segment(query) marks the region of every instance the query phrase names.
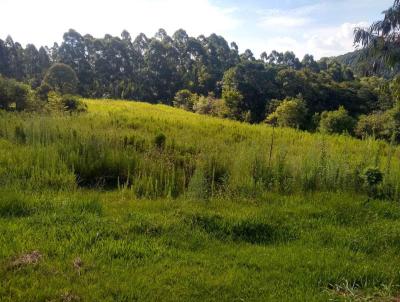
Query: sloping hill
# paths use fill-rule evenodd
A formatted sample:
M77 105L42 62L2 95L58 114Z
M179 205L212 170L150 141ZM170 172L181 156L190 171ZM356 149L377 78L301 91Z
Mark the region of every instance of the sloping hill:
M198 115L165 106L133 102L87 100L89 113L77 115L40 115L24 113L0 113L0 301L316 301L365 299L392 300L398 297L399 269L400 208L398 204L400 179L400 149L374 140L362 141L343 136L327 136L286 129L275 129L262 125L252 125Z
M373 62L368 63L368 59L363 58L363 50L358 50L332 58L340 63L349 66L357 76L375 75L380 77L384 77L390 79L394 77L400 73L400 65L393 68L388 67L374 68Z

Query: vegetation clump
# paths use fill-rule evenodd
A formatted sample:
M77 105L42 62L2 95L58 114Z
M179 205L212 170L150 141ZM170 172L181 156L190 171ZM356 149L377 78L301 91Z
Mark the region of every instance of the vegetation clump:
M307 114L307 109L305 104L303 100L298 98L289 98L282 101L279 105L274 112L267 117L266 122L273 125L277 125L283 127L288 127L295 128L299 129L305 127L306 118Z
M356 124L356 120L350 116L349 116L348 112L345 108L341 106L337 111L325 111L321 114L319 130L323 133L330 134L351 134L354 132L354 128Z

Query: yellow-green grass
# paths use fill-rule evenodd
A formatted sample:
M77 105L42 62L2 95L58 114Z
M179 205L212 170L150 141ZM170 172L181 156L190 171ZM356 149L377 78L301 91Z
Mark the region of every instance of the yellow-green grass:
M264 125L250 125L193 114L165 106L133 102L86 100L88 113L77 115L40 115L23 113L0 113L0 301L329 301L391 301L399 295L400 271L397 265L400 260L399 160L399 148L370 139L363 141L343 136L327 136L288 129L273 129ZM365 194L369 192L361 176L365 168L378 166L384 174L384 181L376 191L376 201ZM37 250L41 256L37 263L16 265L23 255Z

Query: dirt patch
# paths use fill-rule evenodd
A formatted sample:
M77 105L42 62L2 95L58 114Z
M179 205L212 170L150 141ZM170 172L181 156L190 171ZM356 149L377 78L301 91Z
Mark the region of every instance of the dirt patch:
M80 297L74 294L70 293L66 293L62 295L61 296L61 302L76 302L81 301Z
M42 254L38 251L32 251L34 252L23 254L21 255L10 263L10 268L15 269L15 268L19 268L30 265L35 265L43 258Z
M74 259L73 264L74 269L78 272L79 276L81 273L81 269L83 268L84 264L84 263L80 257L78 257Z

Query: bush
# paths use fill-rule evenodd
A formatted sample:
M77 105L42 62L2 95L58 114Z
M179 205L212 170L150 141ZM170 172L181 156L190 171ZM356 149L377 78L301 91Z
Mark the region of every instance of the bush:
M382 182L383 180L383 173L378 169L380 168L370 168L372 167L365 169L363 173L363 178L365 182L365 184L371 187L376 186Z
M197 95L190 92L189 90L185 89L186 90L181 90L177 92L174 98L173 104L174 106L175 107L191 111L193 110L193 106L194 102L198 97Z
M400 124L400 109L398 105L394 108L383 112L379 112L368 115L361 116L355 130L356 135L359 137L365 137L372 136L378 139L383 139L389 141L393 139L399 142Z
M193 111L200 114L211 114L212 110L212 104L215 99L213 96L207 96L209 97L201 96L195 101L195 102L193 105Z
M72 112L83 112L87 111L87 106L76 96L71 95L67 94L62 96L62 101L64 108L65 111Z
M241 113L240 109L243 101L243 97L240 92L234 89L226 89L226 87L223 91L223 95L222 96L227 108L227 112L228 110L229 112L230 117L237 119L241 119Z
M335 134L340 134L347 133L351 134L354 132L354 128L357 122L350 116L347 111L343 106L340 106L338 110L334 111L324 111L321 115L321 117L319 126L319 130L323 133L332 134L337 133Z
M281 102L281 104L277 108L275 112L269 115L266 120L267 123L283 127L300 128L304 128L306 120L307 113L308 111L305 103L303 99L299 98L287 98Z
M207 97L203 96L202 96L195 98L193 106L193 110L197 113L210 115L223 118L227 117L229 114L229 110L224 99L217 99L211 92Z
M48 92L47 102L45 106L47 111L50 112L84 112L87 110L87 106L77 97L72 95L60 95L60 94L53 91L49 93Z
M46 83L42 83L36 90L36 94L39 99L43 101L48 101L48 95L52 90L52 88Z
M384 174L378 169L380 168L372 167L365 169L362 175L362 179L364 180L364 184L366 188L369 197L372 198L379 198L380 196L378 188L378 186L382 183Z
M4 109L7 110L11 109L11 105L14 104L16 110L20 111L25 109L30 100L33 96L31 88L27 85L18 82L14 80L5 78L0 75L0 109Z
M163 133L159 133L154 139L154 144L158 149L163 150L165 148L166 142L166 137Z

